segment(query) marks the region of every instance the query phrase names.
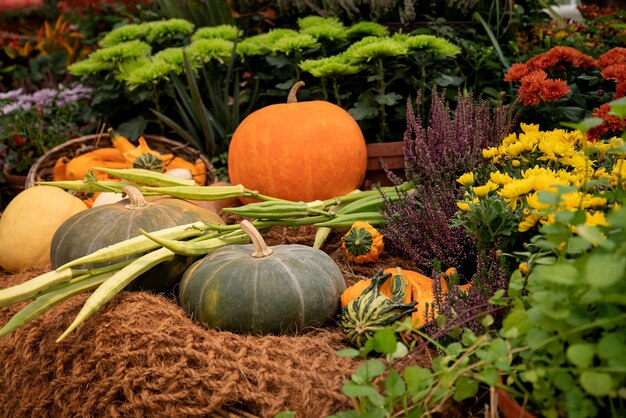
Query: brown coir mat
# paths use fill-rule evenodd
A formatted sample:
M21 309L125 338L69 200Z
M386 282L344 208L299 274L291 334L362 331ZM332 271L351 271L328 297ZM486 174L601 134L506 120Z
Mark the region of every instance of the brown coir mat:
M295 410L298 417L324 417L339 406L349 407L350 403L341 393L341 387L358 365L356 361L337 356L336 351L346 347L337 328L319 329L297 336L246 336L212 330L190 319L172 298L143 292L122 292L92 316L61 343L54 342L73 320L88 295L82 295L68 300L27 325L0 339L0 417L194 417L237 416L219 414L220 409L232 411L232 405L254 416L270 417L284 410ZM333 233L323 248L338 264L348 284L371 275L379 268L399 264L401 260L394 259L385 254L380 266L356 266L347 262L339 245L340 235ZM294 228L276 227L263 234L269 245L297 243L312 245L315 231L314 227ZM40 269L18 274L0 273L0 289L16 284L49 270ZM1 326L25 304L0 309Z

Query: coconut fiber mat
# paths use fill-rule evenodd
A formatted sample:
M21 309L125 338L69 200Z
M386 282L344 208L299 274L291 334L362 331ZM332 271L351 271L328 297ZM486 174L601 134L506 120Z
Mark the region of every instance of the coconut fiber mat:
M190 319L177 304L173 295L157 295L146 292L121 292L59 344L55 342L78 313L88 295L81 295L64 302L23 327L0 339L0 417L128 416L147 417L221 416L220 411L237 409L245 416L268 417L285 410L297 411L299 417L324 417L346 401L340 387L359 364L354 360L337 356L336 351L346 347L337 328L316 329L296 336L248 336L213 330ZM294 242L312 245L315 229L277 227L263 235L269 245ZM323 249L339 263L348 284L370 273L378 267L348 266L334 236ZM49 270L45 268L17 274L0 273L0 288L11 286ZM24 304L0 309L0 325L4 325Z

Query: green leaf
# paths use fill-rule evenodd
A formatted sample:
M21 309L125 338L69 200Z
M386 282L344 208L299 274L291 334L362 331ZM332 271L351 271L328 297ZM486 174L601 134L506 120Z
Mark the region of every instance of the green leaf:
M611 115L616 116L622 119L626 118L626 97L622 97L622 98L609 102L610 108L611 106L611 111L608 113Z
M561 122L561 125L574 129L580 130L581 132L586 133L590 130L600 125L604 122L602 118L591 117L593 118L586 118L580 122Z
M384 373L385 371L385 366L383 362L377 359L368 359L364 364L360 366L354 374L358 375L363 379L362 382L365 382Z
M456 358L462 354L463 352L463 346L459 343L450 343L446 348L446 354L454 358Z
M573 344L568 347L566 353L568 359L571 363L580 368L587 368L591 366L595 352L595 347L591 344L582 342Z
M529 347L529 348L533 350L538 348L544 345L545 341L550 338L550 334L544 330L535 328L533 328L528 331L526 338L526 343Z
M395 370L391 369L388 374L388 376L384 384L385 390L389 396L398 398L404 394L406 390L406 386L399 373Z
M580 376L580 384L586 392L594 396L601 397L609 395L613 387L613 381L610 374L606 373L591 371L583 371Z
M137 138L142 135L145 131L148 121L141 116L137 116L119 125L116 130L119 133L129 138Z
M478 390L478 381L469 378L465 376L460 376L455 383L455 391L453 397L455 401L461 401L473 397L477 394Z
M341 357L352 357L350 358L358 357L360 353L359 352L359 351L353 348L349 348L345 349L339 350L335 354Z
M491 386L492 386L496 385L500 376L499 372L494 368L486 368L480 371L480 375L485 383Z
M613 285L623 278L626 267L626 259L622 257L617 257L611 254L594 254L587 260L586 267L585 281L592 286L598 288L604 288Z
M402 343L402 342L398 341L396 344L396 349L392 355L391 353L391 357L394 359L402 358L406 356L407 355L409 350L408 350L407 346Z
M352 383L348 383L342 386L342 392L346 395L350 397L375 397L376 395L381 396L374 387L370 386L365 386L359 385Z
M376 96L376 102L383 105L392 106L399 102L402 98L402 96L398 94L394 93L388 93L388 94Z
M289 410L291 411L283 411L275 415L274 418L295 418L298 412L294 411Z
M475 342L477 338L475 334L471 329L467 328L465 328L462 335L462 339L461 341L463 345L467 347L471 346Z
M610 250L614 248L615 244L604 236L599 228L595 226L580 225L576 227L577 234L581 237L585 239L594 245Z
M375 351L382 354L393 354L396 350L396 338L393 329L387 327L380 330L375 333L373 337L373 346Z
M547 266L543 265L536 266L531 273L531 277L535 280L562 285L568 285L572 286L578 284L578 271L573 265L564 263Z
M404 371L404 379L406 383L408 392L412 394L415 394L429 387L433 382L433 377L431 371L428 369L417 366L408 366Z

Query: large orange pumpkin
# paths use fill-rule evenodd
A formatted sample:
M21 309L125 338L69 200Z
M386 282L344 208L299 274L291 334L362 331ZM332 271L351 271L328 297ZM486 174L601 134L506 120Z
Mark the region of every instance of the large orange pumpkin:
M291 89L287 103L270 105L254 112L244 119L234 132L228 152L228 168L231 184L242 184L247 188L271 196L294 201L306 201L321 200L345 194L360 187L364 178L367 162L366 144L361 129L351 115L339 106L323 101L296 102L296 90L305 83L297 82Z

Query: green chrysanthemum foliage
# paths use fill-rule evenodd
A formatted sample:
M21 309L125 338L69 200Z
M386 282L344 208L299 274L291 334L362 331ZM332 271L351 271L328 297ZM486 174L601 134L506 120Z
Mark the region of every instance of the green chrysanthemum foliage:
M268 34L259 34L244 39L237 44L237 51L238 55L246 57L247 56L257 56L269 54L271 51L271 43Z
M279 28L271 30L265 34L263 34L261 39L268 42L271 46L272 45L279 40L285 37L293 37L298 35L297 31L290 29Z
M232 25L223 25L208 27L204 27L200 28L193 34L191 38L192 42L201 39L212 39L216 38L229 40L233 41L242 36L243 32L236 27Z
M310 35L319 40L338 41L346 39L347 35L346 28L339 20L338 18L326 18L318 16L310 16L298 19L298 24L300 28L300 33L306 34Z
M194 24L184 19L168 19L170 20L157 21L145 23L148 27L148 32L146 35L147 42L154 42L159 40L168 39L180 35L191 35L195 28Z
M97 62L117 64L138 59L142 57L146 57L151 54L152 48L149 44L138 40L134 40L94 51L89 57Z
M145 38L149 30L149 26L144 23L142 24L127 24L114 29L105 35L99 43L100 47L110 47L125 42Z
M78 76L86 76L93 75L104 72L109 72L114 69L115 65L113 63L100 61L90 57L78 62L77 62L68 66L68 72L73 75Z
M180 75L184 70L184 63L183 48L177 47L175 48L168 48L161 51L152 56L152 60L156 62L161 61L171 65L173 71Z
M351 63L347 58L342 55L338 55L330 57L318 59L312 59L306 60L300 63L299 66L302 70L308 72L314 76L319 78L326 77L337 77L351 74L355 74L362 70L362 66Z
M305 34L298 34L294 36L286 36L279 39L273 43L273 51L285 53L287 55L292 54L290 53L300 52L307 49L311 49L320 45L313 36Z
M297 24L300 30L316 26L327 25L338 25L344 27L340 20L336 17L325 17L312 15L310 16L302 17L297 19Z
M190 44L187 50L191 61L198 63L206 63L213 59L223 63L227 62L230 58L233 51L234 42L223 39L200 39Z
M381 37L389 35L389 31L387 27L375 22L367 21L362 21L353 25L348 28L346 34L349 39L360 39L369 36Z
M410 51L427 49L438 55L455 56L461 52L461 48L447 40L433 35L417 35L413 36L406 36L402 41ZM393 35L395 39L400 38L396 35Z
M405 44L389 37L366 37L349 46L345 53L346 57L356 62L369 61L375 58L401 56L408 54L408 49Z
M148 58L143 58L135 61L126 63L120 66L120 71L117 78L124 82L128 87L130 91L140 86L151 84L156 84L160 81L166 79L174 69L172 65L162 60L152 60Z

